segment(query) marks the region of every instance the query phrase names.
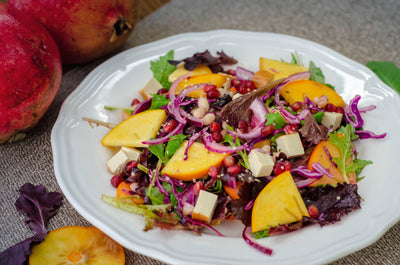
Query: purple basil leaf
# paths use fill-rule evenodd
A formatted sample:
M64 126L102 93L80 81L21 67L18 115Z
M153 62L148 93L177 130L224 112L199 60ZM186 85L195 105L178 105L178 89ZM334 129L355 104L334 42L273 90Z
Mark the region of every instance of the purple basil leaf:
M21 213L26 214L26 218L25 221L33 231L37 233L39 237L45 238L47 231L46 225L48 221L54 214L56 210L62 203L63 197L61 193L55 192L47 192L44 186L42 185L35 186L30 183L25 183L20 189L21 196L20 196L15 203L17 210Z
M0 254L0 265L21 265L26 264L26 262L31 253L31 247L35 244L39 243L43 241L43 238L36 235L23 241L15 245L10 247L1 253Z

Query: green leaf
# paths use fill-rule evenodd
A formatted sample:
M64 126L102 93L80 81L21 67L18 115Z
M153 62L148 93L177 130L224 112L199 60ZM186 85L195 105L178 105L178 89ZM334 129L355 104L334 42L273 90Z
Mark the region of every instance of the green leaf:
M177 135L171 136L171 137L167 144L165 151L165 159L169 160L170 157L179 149L182 144L182 143L188 136L183 134L179 134Z
M386 61L369 61L371 62L367 62L366 66L372 70L382 81L400 93L400 68L395 65L394 63Z
M285 121L279 112L274 112L272 113L267 113L266 116L266 121L265 125L268 126L266 125L274 124L276 130L277 129L281 129L284 127L285 123Z
M264 237L269 237L269 228L261 231L260 231L252 233L251 233L254 237L255 239L266 238Z
M169 103L169 99L167 99L166 95L162 95L154 94L151 103L150 110L158 109L162 109L161 108Z
M214 186L208 188L207 190L213 193L219 193L221 192L223 187L222 182L220 179L217 179L214 185Z
M335 87L330 84L325 83L325 77L321 69L315 65L313 61L310 61L309 66L310 76L310 80L318 82L327 86L334 90L336 90L333 88Z
M346 167L345 162L347 159L353 155L353 149L352 140L354 140L358 137L355 134L355 128L348 124L344 128L343 126L334 133L328 133L329 137L329 141L333 144L338 147L341 155L341 159L334 157L333 160L338 166L339 169L343 175L344 179L345 179L346 183L349 183L347 176L348 171L348 167Z
M237 151L237 152L241 158L242 159L238 162L247 169L251 169L250 168L248 157L246 150L241 150L243 151ZM224 143L227 143L232 146L240 146L241 144L241 142L239 138L236 138L236 141L234 141L234 137L229 134L227 134L224 138ZM234 128L229 125L226 125L226 129L229 130L234 131Z
M313 61L310 61L309 66L310 76L310 80L311 80L324 84L325 80L325 78L323 74L321 69L315 65Z
M172 83L168 81L168 76L177 68L173 65L169 64L168 60L173 60L174 58L174 52L175 51L171 50L164 56L160 56L159 60L150 62L151 66L150 68L153 73L154 78L165 88L169 88L171 84Z
M164 161L165 157L165 151L164 144L160 143L162 144L150 145L148 148L151 153L158 157L160 161Z
M356 158L354 158L352 164L346 167L347 172L355 172L357 176L358 176L365 167L366 166L372 164L372 161L367 160L363 160Z
M318 112L314 114L313 115L313 116L318 123L321 123L322 119L323 119L324 113L325 112L321 111L319 112Z

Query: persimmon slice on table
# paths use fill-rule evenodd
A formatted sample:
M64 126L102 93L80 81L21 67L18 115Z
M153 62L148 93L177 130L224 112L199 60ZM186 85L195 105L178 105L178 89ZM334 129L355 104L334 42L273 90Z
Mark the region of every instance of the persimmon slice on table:
M29 259L29 264L32 265L54 264L61 265L69 265L73 264L80 265L121 265L125 264L125 255L122 246L117 243L95 227L71 226L67 226L49 232L44 241L32 248L32 253Z

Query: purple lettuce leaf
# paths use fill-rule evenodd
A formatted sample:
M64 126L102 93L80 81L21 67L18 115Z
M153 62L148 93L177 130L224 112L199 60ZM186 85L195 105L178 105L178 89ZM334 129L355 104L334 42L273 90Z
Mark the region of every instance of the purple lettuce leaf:
M30 183L25 183L20 189L21 196L16 200L15 205L19 213L26 214L25 221L33 231L37 233L41 237L45 237L47 233L46 225L48 221L55 213L55 212L62 203L63 197L61 193L55 192L46 192L44 185L39 185L35 186Z
M358 193L358 189L357 185L345 184L339 184L335 187L329 185L313 187L308 187L300 189L301 195L307 207L314 204L318 209L318 218L310 218L304 217L303 221L311 223L318 223L322 226L340 221L342 217L352 211L360 208L361 197Z
M10 247L1 253L0 254L0 265L24 265L31 254L31 247L35 244L39 243L43 241L43 238L42 238L37 235L20 242L15 245Z
M47 222L51 218L62 203L63 197L61 193L55 192L47 192L43 185L39 185L35 186L30 183L25 183L20 189L20 197L16 200L15 205L19 213L26 214L25 221L36 235L12 246L0 253L0 265L20 265L27 264L29 256L31 255L31 250L32 246L43 241L48 231L46 227Z

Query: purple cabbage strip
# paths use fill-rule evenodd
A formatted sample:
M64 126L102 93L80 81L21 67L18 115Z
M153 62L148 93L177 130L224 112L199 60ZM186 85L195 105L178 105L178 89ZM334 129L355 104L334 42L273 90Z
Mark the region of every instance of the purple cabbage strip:
M250 246L263 253L268 255L272 255L273 250L269 248L265 247L258 243L251 237L250 233L251 229L250 226L246 226L243 231L242 233L242 237L246 243L250 245Z
M344 112L345 120L355 128L357 129L362 127L364 123L364 122L361 116L360 112L358 108L358 103L361 98L359 95L356 95L351 101L350 99L349 105L344 108Z
M236 77L240 80L252 80L254 76L254 73L251 71L239 66L237 66L235 73Z
M385 133L378 135L370 131L364 130L359 130L354 133L358 135L360 139L380 139L384 138L387 134Z

